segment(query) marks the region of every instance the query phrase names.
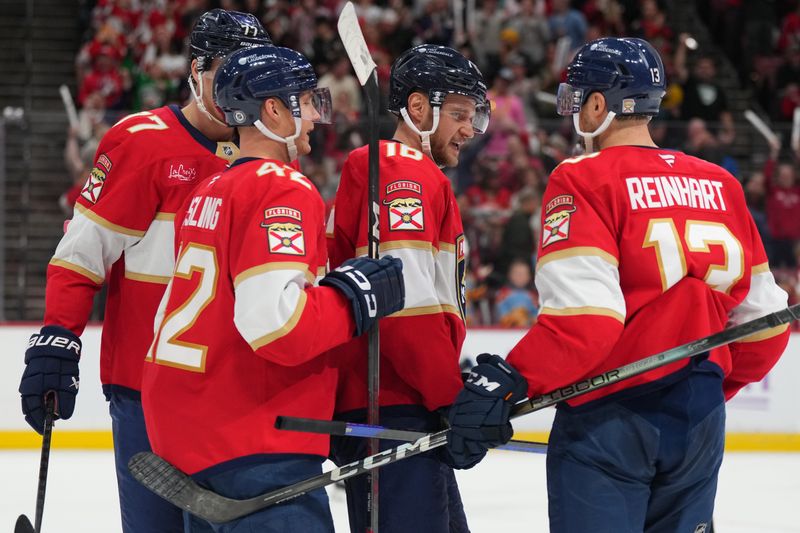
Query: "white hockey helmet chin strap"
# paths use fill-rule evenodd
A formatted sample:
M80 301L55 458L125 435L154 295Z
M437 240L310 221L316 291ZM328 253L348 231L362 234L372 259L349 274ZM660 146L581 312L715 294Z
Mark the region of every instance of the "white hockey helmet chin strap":
M583 138L585 143L587 153L593 153L593 138L603 133L610 125L616 114L615 112L609 110L605 119L601 125L593 132L584 132L580 129L579 122L579 113L573 113L573 124L577 134Z
M273 132L263 124L260 120L256 120L253 125L265 136L270 139L287 144L289 162L293 161L297 159L297 148L294 141L300 136L302 125L302 119L298 117L293 117L295 126L295 133L288 137L281 137Z
M431 151L431 146L430 137L436 130L438 126L440 117L440 106L434 104L432 107L433 114L432 119L432 126L430 130L422 131L414 124L405 107L400 109L400 113L406 125L413 131L420 136L422 147L422 152L435 162L436 162Z
M230 127L222 121L218 119L208 111L202 99L203 95L203 88L202 77L205 71L198 70L198 77L199 93L195 87L195 83L193 77L190 72L188 83L190 90L197 105L201 112L207 116L210 120L218 125L228 128Z

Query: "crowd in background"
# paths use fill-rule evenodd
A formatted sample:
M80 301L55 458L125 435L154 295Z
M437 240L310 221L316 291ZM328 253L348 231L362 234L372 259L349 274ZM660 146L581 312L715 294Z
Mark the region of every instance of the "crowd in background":
M668 3L650 0L483 0L454 16L453 2L442 0L363 0L354 2L386 96L390 66L397 54L418 43L452 45L478 64L487 79L494 106L489 130L464 148L458 168L448 171L459 201L469 246L468 319L471 326L527 327L536 320L538 299L533 283L536 246L540 239L539 202L551 170L576 150L571 121L556 116L554 95L574 51L588 40L608 35L641 37L651 42L664 58L668 87L661 113L650 125L658 146L677 149L721 165L740 178L778 280L796 303L800 298L800 184L797 174L800 151L776 144L751 158L747 172L733 149L742 130L735 122L728 93L718 81L720 55L699 48L693 36L673 31L668 23ZM349 151L363 144L361 91L335 30L340 0L220 0L88 0L83 5L84 41L76 57L80 125L70 130L65 157L75 185L62 197L62 206L68 215L91 165L98 140L117 119L128 112L185 102L190 96L187 83L190 66L186 40L195 18L213 6L256 14L276 44L295 48L309 57L317 69L321 86L329 86L334 100L335 124L314 129L312 156L301 162L304 173L317 185L327 202L334 197L341 166ZM697 3L719 50L729 56L739 75L741 86L751 88L761 110L776 123L790 122L800 103L800 0L749 2L742 0L708 0ZM385 115L382 128L387 136L394 129L393 116Z

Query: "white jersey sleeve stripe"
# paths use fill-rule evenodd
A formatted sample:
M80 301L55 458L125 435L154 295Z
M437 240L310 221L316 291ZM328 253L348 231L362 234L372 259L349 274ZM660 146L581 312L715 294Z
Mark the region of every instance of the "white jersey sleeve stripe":
M235 288L234 322L239 332L254 350L266 345L290 333L299 320L305 305L307 297L304 288L306 284L306 271L284 269L262 272L240 281Z
M735 326L743 323L786 308L788 303L788 294L776 284L773 274L769 271L757 271L754 266L749 292L745 298L730 314L730 326ZM773 334L782 333L778 331Z
M105 274L119 258L125 249L137 243L141 237L120 233L99 224L94 220L83 215L89 211L81 210L76 208L73 218L68 225L66 232L59 243L50 263L62 266L72 265L72 270L87 276L93 281L98 283L105 279Z
M435 282L435 286L437 298L440 304L443 308L452 309L458 314L460 296L457 294L456 275L456 262L455 245L452 250L447 250L443 247L435 258L436 275Z
M174 254L170 252L174 246L174 224L172 219L157 216L151 223L143 238L125 250L125 278L158 283L168 283L174 269Z
M300 262L274 262L250 268L240 273L234 280L234 287L237 288L243 282L249 278L263 273L275 271L297 271L304 272L306 281L310 284L314 283L315 277L309 270L307 264Z
M551 253L546 255L539 260L536 266L537 270L541 268L549 262L576 256L594 256L602 259L614 267L618 267L618 261L616 257L602 249L594 247L577 247Z
M417 308L424 308L434 306L439 307L439 302L434 290L436 273L436 267L430 249L426 251L418 248L394 248L390 251L392 256L401 259L403 263L403 275L405 286L405 311Z
M582 314L599 314L614 317L623 322L626 315L626 305L619 281L619 273L616 265L611 263L603 255L583 255L565 254L560 257L539 263L535 279L542 309L545 314L577 315Z

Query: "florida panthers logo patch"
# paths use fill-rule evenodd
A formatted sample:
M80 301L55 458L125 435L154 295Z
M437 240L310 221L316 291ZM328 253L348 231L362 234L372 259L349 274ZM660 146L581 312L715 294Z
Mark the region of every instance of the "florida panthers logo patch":
M281 223L261 224L266 227L268 239L268 246L269 252L275 254L296 255L300 256L305 255L304 234L302 228L299 224L291 223Z
M546 204L545 210L546 214L542 230L542 248L546 247L556 242L568 239L569 235L571 216L576 210L572 195L562 195L556 197Z
M389 231L424 231L424 221L422 200L418 198L397 198L392 200L384 200L384 202L389 208Z
M93 204L97 202L102 191L103 186L107 176L107 172L98 166L92 169L88 178L81 192L81 196L88 201Z

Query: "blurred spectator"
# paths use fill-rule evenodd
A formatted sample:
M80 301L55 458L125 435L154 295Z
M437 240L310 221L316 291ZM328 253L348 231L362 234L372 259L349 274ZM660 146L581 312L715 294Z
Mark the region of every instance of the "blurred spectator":
M569 37L569 49L574 50L582 45L585 41L588 26L584 15L579 11L570 7L570 0L552 0L551 7L551 13L548 19L548 24L551 35L553 39L557 40L562 37Z
M507 276L507 282L498 292L495 299L497 321L501 327L516 328L527 328L535 323L538 312L538 298L536 294L531 288L531 266L529 262L521 259L512 262L508 269Z
M536 190L528 188L520 190L516 197L516 208L503 226L502 236L495 266L495 270L501 273L506 273L514 260L521 260L533 265L537 244L536 234L534 232L534 220L540 207L540 197Z
M491 136L490 140L485 148L484 155L489 156L503 157L508 151L508 137L526 134L526 122L523 104L519 96L510 92L510 85L514 80L514 75L511 69L503 68L498 73L488 95L494 106L487 134Z
M500 38L501 31L505 22L505 13L499 6L497 0L484 0L480 10L474 14L474 23L470 29L470 38L476 58L476 63L486 77L490 77L497 69L496 65L499 57L501 43Z
M519 7L519 11L509 22L509 27L514 29L520 37L519 50L524 56L532 70L537 70L542 67L546 56L546 50L550 37L550 29L543 15L537 8L536 0L521 0Z
M349 110L351 109L357 112L361 109L361 88L357 79L353 73L349 58L345 55L337 58L333 63L328 73L319 78L318 86L329 88L335 109L340 105L344 105Z
M794 249L800 238L800 217L798 213L800 206L800 186L797 182L794 164L787 162L776 162L777 151L774 147L764 167L764 173L767 196L766 201L768 223L772 240L772 250L773 254L770 258L770 263L773 268L788 267L793 268L797 266L795 260Z
M683 151L688 154L718 164L722 161L722 156L717 140L707 127L706 121L700 118L693 118L687 123L686 136L686 143L683 148Z
M81 83L78 94L78 104L83 105L92 94L99 94L103 99L105 107L114 109L122 105L122 97L125 84L122 75L119 70L119 52L110 45L99 45L97 50L92 54L93 58L91 69L85 75Z
M696 59L691 75L686 67L687 41L688 35L682 34L675 57L675 72L682 84L683 96L680 115L682 119L687 120L694 118L700 118L708 122L721 123L718 139L722 144L729 144L733 141L735 133L733 119L729 109L727 96L724 91L715 80L717 75L714 59L709 56L701 56Z
M766 205L766 186L763 172L754 172L744 185L745 198L751 215L764 245L768 257L772 257L772 241L769 229L768 217L765 209Z

